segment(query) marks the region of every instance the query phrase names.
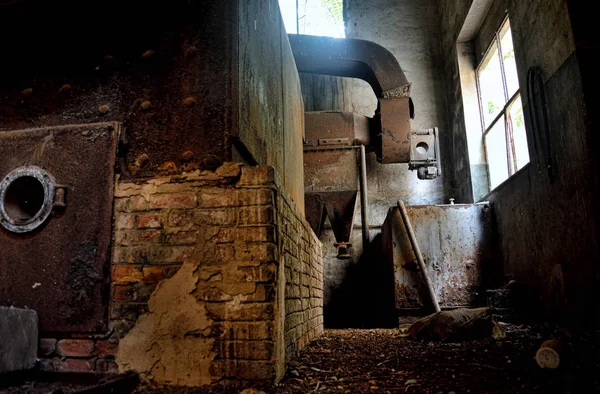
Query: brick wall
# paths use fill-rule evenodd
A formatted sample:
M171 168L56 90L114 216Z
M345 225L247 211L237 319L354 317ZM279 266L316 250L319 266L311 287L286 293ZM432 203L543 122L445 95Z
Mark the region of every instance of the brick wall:
M234 163L227 163L213 172L206 171L146 180L142 182L116 182L114 209L114 245L110 276L110 332L104 333L41 339L40 350L43 370L96 371L135 370L147 378L170 384L198 386L207 384L256 379L274 380L284 375L285 363L322 330L322 268L321 245L271 167L247 167Z
M322 245L306 221L293 203L282 194L279 194L277 203L279 215L277 219L281 243L280 250L284 268L285 278L285 316L284 329L285 361L287 362L296 356L298 352L314 338L321 334L323 330L323 278Z

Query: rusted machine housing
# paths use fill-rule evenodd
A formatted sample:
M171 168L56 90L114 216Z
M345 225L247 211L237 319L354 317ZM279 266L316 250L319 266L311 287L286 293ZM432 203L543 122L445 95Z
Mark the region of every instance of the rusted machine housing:
M354 217L359 189L359 169L357 165L359 143L366 143L370 140L368 118L357 114L334 111L323 112L305 112L305 132L304 155L305 195L306 217L318 237L327 216L337 241L335 245L338 249L338 258L350 258L349 249Z
M406 206L407 213L421 247L421 251L436 295L442 309L469 307L480 304L485 299L483 289L493 286L493 278L497 278L495 259L494 227L491 207L487 202L476 204L457 204L422 206ZM430 306L429 297L401 216L397 207L391 207L382 228L382 249L386 264L393 273L396 309L401 314L424 310Z
M304 209L302 150L304 111L298 76L276 0L255 1L233 0L222 1L202 0L133 3L111 0L102 2L14 0L0 2L0 35L6 38L2 44L3 60L0 64L0 182L8 177L5 190L10 196L27 196L27 190L42 190L52 211L33 229L19 233L0 225L0 304L32 308L40 313L40 331L59 333L104 331L108 326L109 272L114 175L122 180L141 179L197 170L214 170L227 160L273 166L283 179L283 183L300 208ZM55 196L31 179L21 180L10 191L16 169L36 167L55 184ZM29 205L22 199L23 208L10 203L8 216L28 226L41 218L27 217Z
M359 78L369 83L378 99L378 108L373 119L356 114L333 111L323 112L307 112L305 118L306 132L304 155L306 214L314 230L319 236L325 216L329 217L336 240L339 258L349 258L348 250L357 198L359 178L357 159L358 148L362 145L368 150L376 152L378 161L382 163L409 163L409 170L416 170L419 179L433 179L440 175L438 130L411 131L410 119L414 117L414 109L410 94L410 84L394 56L386 49L372 42L354 39L342 39L291 34L289 38L299 72ZM363 223L367 230L363 232L363 243L368 244L368 224L366 212L367 201L362 201ZM362 184L366 187L366 170L361 167L364 180ZM361 196L366 200L366 190Z

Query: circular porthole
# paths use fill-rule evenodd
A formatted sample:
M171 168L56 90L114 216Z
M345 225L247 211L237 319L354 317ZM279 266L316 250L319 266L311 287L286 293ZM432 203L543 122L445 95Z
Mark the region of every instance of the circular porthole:
M52 176L42 169L34 166L18 168L9 173L0 183L0 224L6 229L15 233L26 233L34 230L43 224L50 214L53 208L55 189L55 182Z

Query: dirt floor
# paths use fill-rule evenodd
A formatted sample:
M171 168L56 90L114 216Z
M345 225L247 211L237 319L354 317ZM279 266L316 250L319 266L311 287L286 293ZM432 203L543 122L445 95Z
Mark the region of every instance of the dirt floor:
M425 343L412 341L402 337L398 329L349 330L326 330L324 334L305 348L297 360L292 362L284 379L277 387L256 386L257 391L227 388L214 388L209 391L185 389L178 391L146 388L140 392L199 393L241 393L247 394L272 393L455 393L600 393L600 347L598 343L599 333L574 333L545 326L534 327L502 324L506 337L500 340L489 339L459 343ZM560 339L566 345L561 367L555 370L545 370L538 367L534 359L535 352L543 341L550 338Z

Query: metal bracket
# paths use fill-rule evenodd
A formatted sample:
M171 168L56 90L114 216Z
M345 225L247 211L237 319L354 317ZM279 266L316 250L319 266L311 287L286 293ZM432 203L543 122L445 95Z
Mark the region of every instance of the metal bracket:
M438 127L420 131L413 131L409 134L410 144L410 151L409 170L417 170L417 175L420 180L430 179L434 179L441 175L439 145L439 134Z

